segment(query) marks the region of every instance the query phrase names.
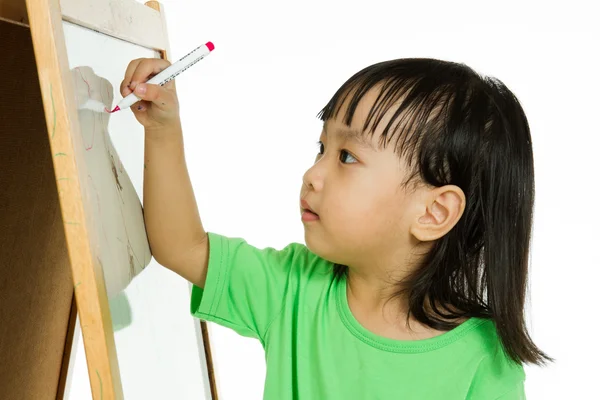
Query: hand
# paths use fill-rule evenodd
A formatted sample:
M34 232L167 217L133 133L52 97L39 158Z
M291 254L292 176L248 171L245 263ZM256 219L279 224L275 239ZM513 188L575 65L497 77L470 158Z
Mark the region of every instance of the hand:
M166 68L171 64L167 61L162 59L144 58L131 61L127 68L124 79L120 87L121 95L124 97L134 92L136 96L142 99L131 106L131 109L138 121L145 127L146 131L162 131L180 124L179 107L174 81L172 80L163 86L145 83L151 78Z

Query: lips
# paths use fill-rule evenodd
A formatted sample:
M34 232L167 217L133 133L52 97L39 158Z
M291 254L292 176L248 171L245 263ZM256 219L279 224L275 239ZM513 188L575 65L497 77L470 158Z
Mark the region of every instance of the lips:
M310 206L306 200L301 200L301 207L303 211L308 211L316 215L318 215Z

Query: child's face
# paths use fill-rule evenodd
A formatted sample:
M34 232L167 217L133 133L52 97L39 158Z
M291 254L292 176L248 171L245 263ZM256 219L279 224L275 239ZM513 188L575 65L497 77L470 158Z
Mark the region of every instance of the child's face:
M326 121L320 139L323 145L314 165L305 173L301 193L301 208L310 207L319 217L304 212L302 218L305 229L305 241L311 251L330 261L346 265L372 264L380 262L382 266L398 259L399 252L403 252L410 244L409 228L417 213L419 190L405 189L403 184L409 172L405 164L394 151L393 142L384 149L377 144L380 134L391 116L384 117L372 136L363 134L357 137L350 132L361 129L378 92L373 91L361 99L349 129L341 120L346 108L341 108L338 118Z

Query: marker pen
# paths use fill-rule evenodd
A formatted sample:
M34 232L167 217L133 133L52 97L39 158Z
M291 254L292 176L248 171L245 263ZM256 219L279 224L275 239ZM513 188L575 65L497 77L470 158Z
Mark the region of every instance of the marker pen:
M213 42L207 42L207 43L196 48L176 62L150 79L145 83L158 85L162 86L173 79L178 75L208 55L214 48ZM132 93L122 99L114 109L110 112L112 113L129 107L141 99Z

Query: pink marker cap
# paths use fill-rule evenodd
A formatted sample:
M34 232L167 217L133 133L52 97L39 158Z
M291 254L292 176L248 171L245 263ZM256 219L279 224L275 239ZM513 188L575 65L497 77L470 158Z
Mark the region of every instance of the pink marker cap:
M205 44L211 52L214 50L214 45L213 43L209 41L210 42L208 42Z

